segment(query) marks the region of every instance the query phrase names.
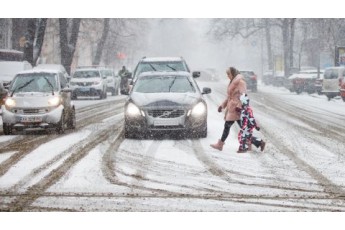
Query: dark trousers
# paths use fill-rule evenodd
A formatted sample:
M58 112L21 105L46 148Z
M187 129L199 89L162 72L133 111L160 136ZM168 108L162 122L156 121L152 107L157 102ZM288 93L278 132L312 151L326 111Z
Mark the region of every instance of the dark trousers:
M225 121L223 132L221 139L222 142L226 142L225 141L229 134L231 126L233 125L235 121L230 121ZM238 123L239 127L241 127L240 122L240 120L237 120L236 122Z

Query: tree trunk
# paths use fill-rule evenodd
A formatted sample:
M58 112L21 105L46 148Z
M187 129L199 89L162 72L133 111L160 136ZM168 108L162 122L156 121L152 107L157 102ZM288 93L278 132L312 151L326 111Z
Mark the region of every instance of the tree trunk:
M20 43L19 42L21 37L25 36L26 28L26 23L27 19L15 18L11 20L12 22L12 35L11 37L12 49L19 50L23 50L23 47L20 47Z
M295 23L296 19L294 18L292 18L290 22L290 45L289 49L290 51L289 55L290 63L289 62L290 66L290 67L294 67L293 55L294 51L294 43L295 27Z
M61 18L63 19L59 19L60 31L60 39L61 59L61 63L65 68L68 74L70 74L71 70L71 66L73 59L74 54L77 41L79 32L81 19L73 19L72 24L71 38L69 42L68 39L68 22L66 18Z
M269 70L273 70L274 66L272 52L272 47L271 40L270 27L268 19L264 19L265 21L265 30L266 38L267 50L268 64L268 68Z
M107 38L109 30L109 18L105 18L107 19L104 19L104 25L102 35L100 40L97 45L96 55L95 56L93 60L92 65L99 65L100 63L103 51Z
M24 48L24 60L28 61L33 67L35 64L33 57L34 43L36 28L36 19L31 18L31 19L28 20L27 25L27 30L25 36L25 40L26 40Z
M38 19L38 27L36 37L35 45L33 55L33 59L34 63L37 63L37 61L41 53L42 48L43 44L46 27L47 23L47 19Z
M290 62L289 55L289 44L290 46L289 39L289 28L290 30L289 23L289 19L283 19L282 30L283 43L284 61L284 76L287 77L289 76L290 69L290 65L289 60Z

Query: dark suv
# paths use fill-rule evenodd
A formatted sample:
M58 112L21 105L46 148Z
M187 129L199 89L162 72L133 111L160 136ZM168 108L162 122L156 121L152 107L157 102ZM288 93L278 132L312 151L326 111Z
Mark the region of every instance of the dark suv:
M253 92L257 92L257 77L255 73L253 72L255 71L247 70L241 70L240 73L242 74L247 85L247 89L251 90Z
M180 57L143 57L139 62L135 68L132 75L133 79L135 82L140 73L145 72L150 72L152 71L157 72L176 72L178 71L191 72L184 58ZM193 77L196 78L200 76L200 72L196 71L192 73Z

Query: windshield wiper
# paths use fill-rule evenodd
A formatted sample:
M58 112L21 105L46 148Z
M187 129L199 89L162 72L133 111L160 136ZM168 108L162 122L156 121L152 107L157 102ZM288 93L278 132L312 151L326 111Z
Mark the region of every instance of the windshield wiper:
M54 87L51 83L47 78L48 77L43 77L48 83L52 90L52 95L54 95Z
M157 71L153 66L151 63L149 63L150 67L155 71Z
M174 84L177 78L177 77L176 75L171 83L170 82L169 89L169 93L171 90L171 88Z
M176 69L169 65L169 64L165 65L174 71L176 71Z
M18 90L22 89L29 85L30 83L34 81L34 79L32 79L28 81L22 85L16 88L12 91L11 96L12 97L14 93Z

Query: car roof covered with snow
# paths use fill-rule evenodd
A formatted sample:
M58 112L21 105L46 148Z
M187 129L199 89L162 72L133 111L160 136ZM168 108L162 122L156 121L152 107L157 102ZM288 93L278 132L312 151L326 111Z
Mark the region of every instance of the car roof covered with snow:
M61 73L61 71L54 69L37 69L33 68L35 69L26 70L18 72L17 75L20 74L25 74L40 73L51 73L58 74L60 71Z
M192 76L191 73L183 71L178 71L174 72L168 71L150 71L148 72L143 72L139 74L139 77L150 76L183 76L190 77Z
M180 61L184 59L181 57L147 57L142 59L143 62L161 62L159 61L163 62L168 61L166 62Z

